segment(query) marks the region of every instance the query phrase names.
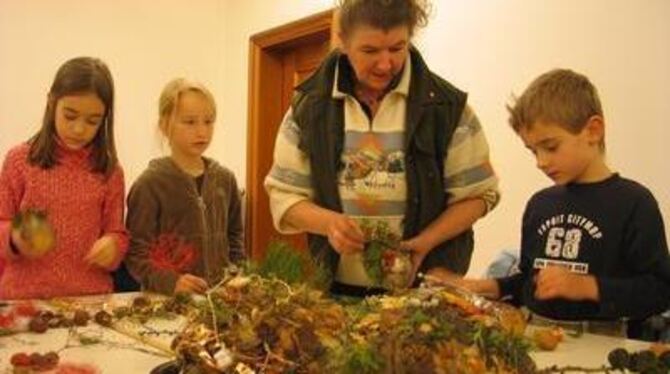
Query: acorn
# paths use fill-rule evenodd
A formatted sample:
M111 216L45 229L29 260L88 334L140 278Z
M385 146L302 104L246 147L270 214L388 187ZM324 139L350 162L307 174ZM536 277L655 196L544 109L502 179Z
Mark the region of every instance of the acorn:
M636 372L644 372L653 369L657 363L657 359L654 353L650 351L646 350L631 354L630 357L629 363L627 367L630 370Z
M47 331L48 327L48 321L44 318L40 316L37 316L30 320L28 327L30 331L38 333L43 333Z
M43 365L44 360L43 356L39 353L37 352L33 352L35 353L31 353L29 357L30 357L31 366L37 366L39 367Z
M44 365L50 369L54 368L58 365L59 361L59 356L56 352L52 351L49 352L47 352L43 357Z
M21 352L20 353L16 353L11 356L10 361L11 365L17 367L26 367L31 365L31 362L30 357L27 353Z
M628 367L630 358L628 351L622 348L617 348L608 353L608 361L614 370L622 370Z
M76 310L74 314L73 321L73 323L77 326L86 326L89 320L90 320L90 316L89 313L83 310Z
M94 316L94 318L95 322L103 326L107 327L111 326L112 322L112 315L107 312L103 310L97 312Z

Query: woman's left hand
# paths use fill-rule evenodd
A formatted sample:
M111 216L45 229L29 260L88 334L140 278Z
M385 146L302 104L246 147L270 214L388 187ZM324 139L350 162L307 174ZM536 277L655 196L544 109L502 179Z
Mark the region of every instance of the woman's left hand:
M116 259L118 252L117 244L113 237L109 236L103 236L94 243L92 248L85 258L85 261L90 264L105 268L110 267Z
M411 252L412 270L408 286L411 286L414 282L418 271L424 259L430 251L432 249L422 244L421 238L417 236L411 239L404 241L400 242L400 248L407 251Z

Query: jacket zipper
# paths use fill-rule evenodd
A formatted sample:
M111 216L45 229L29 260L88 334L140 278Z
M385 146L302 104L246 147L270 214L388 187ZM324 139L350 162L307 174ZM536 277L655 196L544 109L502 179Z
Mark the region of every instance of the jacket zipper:
M201 223L203 231L202 248L202 260L204 268L206 281L208 282L211 277L211 274L208 260L210 256L209 249L210 245L209 240L210 239L209 230L206 214L206 205L204 201L203 195L205 190L206 176L206 170L204 175L203 173L202 191L202 195L198 189L195 180L191 178L191 183L197 197L197 203L200 210Z

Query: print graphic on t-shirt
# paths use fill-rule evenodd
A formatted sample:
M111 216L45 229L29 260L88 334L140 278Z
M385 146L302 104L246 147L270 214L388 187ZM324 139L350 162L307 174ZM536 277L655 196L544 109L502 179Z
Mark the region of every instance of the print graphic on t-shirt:
M602 238L602 233L599 227L590 219L578 214L559 214L545 220L536 231L540 237L545 238L544 255L548 258L538 258L534 260L534 269L541 269L551 265L556 266L563 266L573 272L584 274L588 273L589 266L588 263L574 261L579 258L581 245L585 234L594 240L598 240Z
M339 187L342 198L344 211L351 216L373 216L396 217L401 218L404 213L404 203L406 192L404 153L402 149L403 132L378 133L374 132L346 131L346 146L341 159L344 166L339 175Z
M398 180L404 171L403 151L399 150L389 150L384 148L392 144L383 144L393 141L388 134L377 134L369 132L364 134L348 132L347 136L357 143L358 147L346 150L342 157L344 168L340 178L340 184L349 189L365 188L370 190L393 189L397 187Z
M569 270L574 273L583 274L588 274L589 267L589 263L556 260L541 258L536 258L534 262L534 269L541 269L545 268L549 266L558 266L563 267Z

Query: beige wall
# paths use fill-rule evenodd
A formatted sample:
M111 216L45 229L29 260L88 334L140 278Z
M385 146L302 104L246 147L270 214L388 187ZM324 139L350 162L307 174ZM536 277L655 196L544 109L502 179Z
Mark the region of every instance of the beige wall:
M0 0L0 151L2 159L9 147L27 138L39 128L47 92L57 69L66 59L81 55L98 56L108 63L115 80L117 99L115 128L118 152L126 173L127 182L131 182L146 166L149 159L161 153L160 139L155 130L158 97L164 84L173 77L184 76L203 81L211 88L218 102L224 102L224 26L226 19L221 0L199 0L186 3L180 0L127 0L105 1L63 0ZM210 153L217 156L225 146L219 130Z
M431 68L469 93L471 102L480 116L491 144L493 160L502 180L503 199L498 209L477 225L477 246L472 272L479 274L498 249L518 246L519 220L526 200L532 192L550 184L534 167L534 160L507 126L504 107L512 92L519 93L533 77L553 67L569 67L588 74L599 88L605 109L608 128L607 140L612 166L624 175L646 184L656 195L666 219L670 221L670 175L662 150L670 138L668 126L670 85L670 4L667 0L469 0L435 0L430 24L415 40ZM241 185L245 184L248 39L253 34L328 8L334 3L330 0L200 0L186 3L179 1L124 0L112 2L75 0L49 1L0 0L0 154L35 130L43 109L43 98L57 66L66 58L80 54L97 54L109 62L116 79L119 99L117 140L129 183L140 172L149 157L158 153L153 128L156 98L162 85L173 76L184 75L202 80L214 91L221 111L214 143L209 153L233 169Z
M665 0L541 0L443 0L433 2L433 14L428 27L417 35L416 41L431 69L470 93L469 99L481 118L491 146L494 165L500 175L503 199L499 207L488 217L477 224L477 246L472 268L472 274L480 274L499 249L518 247L521 215L526 201L533 192L550 184L549 180L536 170L531 155L508 127L505 105L513 92L518 94L538 74L555 67L568 67L587 74L599 88L607 119L607 142L612 166L625 176L638 180L650 188L659 201L667 223L670 219L670 173L662 150L670 138L668 122L670 113L670 22L670 2ZM230 59L225 79L231 87L244 87L247 77L246 42L252 34L327 8L333 3L329 0L301 1L233 0L226 4L226 55L245 55L244 59ZM235 123L246 123L246 96L227 95L226 112ZM243 160L244 154L234 156L235 149L228 150L227 160ZM244 128L239 126L240 132L234 136L244 140Z

